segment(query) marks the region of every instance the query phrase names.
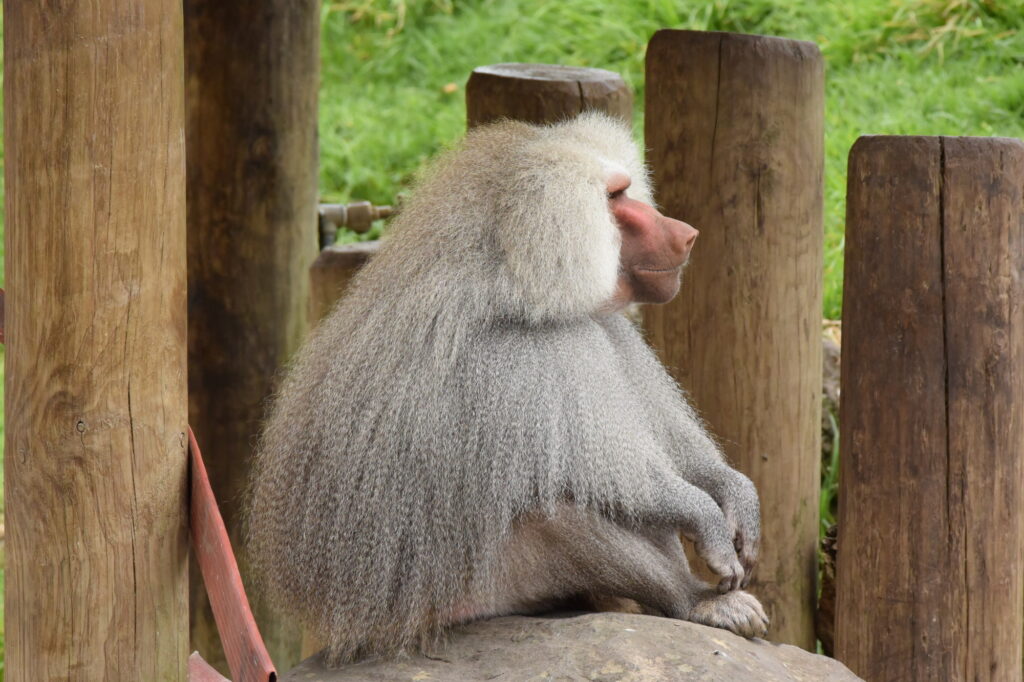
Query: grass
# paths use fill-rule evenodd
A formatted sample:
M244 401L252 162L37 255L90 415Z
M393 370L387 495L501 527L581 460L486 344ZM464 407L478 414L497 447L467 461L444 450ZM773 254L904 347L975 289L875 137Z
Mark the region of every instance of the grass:
M841 314L842 266L846 163L849 148L860 134L998 135L1024 138L1024 6L1019 2L972 0L850 0L846 2L783 2L767 0L620 0L595 3L591 0L463 0L350 0L323 4L323 65L320 103L321 193L325 200L365 199L391 204L423 162L464 133L464 84L474 66L505 61L549 62L606 68L619 72L636 91L637 120L642 122L644 49L652 32L664 27L770 34L818 42L827 63L824 316L837 320Z
M2 346L0 346L0 528L4 528L4 479L3 452L5 440L4 435L4 400L5 354ZM5 555L5 527L0 542L0 682L3 681L5 668L5 620L4 615ZM5 266L3 230L5 210L3 173L4 145L3 135L0 135L0 283L5 281L3 275ZM0 49L0 93L2 93L3 79L3 53ZM3 43L3 14L0 10L0 48ZM0 107L0 130L3 130L4 107Z

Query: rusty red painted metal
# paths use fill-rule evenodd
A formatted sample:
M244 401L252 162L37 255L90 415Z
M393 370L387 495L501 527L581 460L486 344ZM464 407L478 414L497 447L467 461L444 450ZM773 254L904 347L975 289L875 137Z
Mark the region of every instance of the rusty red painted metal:
M199 565L232 676L236 682L275 682L276 672L253 617L223 521L220 515L196 438L189 428L189 446L191 461L191 530L194 550ZM195 680L218 679L199 676ZM193 665L190 658L190 676ZM197 674L205 672L197 668Z
M198 652L193 652L188 659L188 676L189 682L230 682L200 656Z

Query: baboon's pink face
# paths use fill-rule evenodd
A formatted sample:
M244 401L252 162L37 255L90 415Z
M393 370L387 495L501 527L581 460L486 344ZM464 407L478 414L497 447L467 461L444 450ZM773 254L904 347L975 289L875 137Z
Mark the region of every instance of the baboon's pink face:
M653 206L628 196L628 189L631 183L629 176L622 171L614 171L609 174L606 187L610 209L621 233L621 245L619 279L612 303L617 307L633 302L646 303L665 303L672 299L679 290L681 273L699 232L687 223L664 216Z

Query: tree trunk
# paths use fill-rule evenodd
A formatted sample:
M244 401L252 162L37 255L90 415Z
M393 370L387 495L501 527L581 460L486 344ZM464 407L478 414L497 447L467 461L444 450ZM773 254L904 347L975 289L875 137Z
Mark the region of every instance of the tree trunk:
M308 268L317 251L317 104L320 3L313 0L186 0L185 7L188 125L189 418L204 452L211 482L240 562L243 578L249 579L238 527L251 455L278 372L300 343L307 327ZM253 610L273 660L286 670L299 655L299 628L276 618L257 594L251 594ZM206 659L224 672L226 666L203 588L197 584L192 591L192 643Z
M310 268L310 324L315 327L334 307L355 275L379 250L380 242L376 240L342 245L332 245L323 249Z
M820 333L823 255L823 61L815 44L771 37L665 30L652 37L647 54L645 133L657 199L666 214L693 224L700 232L679 296L665 306L645 306L644 319L651 341L721 443L729 461L756 483L763 509L761 554L751 589L764 603L772 622L768 638L813 650L819 491L822 358Z
M506 118L537 124L552 123L575 116L583 111L592 109L602 111L632 123L632 92L617 73L601 69L553 65L509 63L479 67L473 71L466 88L467 115L469 128Z
M1024 510L1021 505L1021 481L1024 474L1024 228L1024 143L996 138L863 137L851 149L849 165L842 366L840 514L838 546L836 656L867 680L1020 680L1024 623Z
M5 487L6 503L5 675L7 680L185 680L187 672L188 616L185 171L182 13L180 4L163 0L111 0L98 3L4 2L4 54L7 306Z

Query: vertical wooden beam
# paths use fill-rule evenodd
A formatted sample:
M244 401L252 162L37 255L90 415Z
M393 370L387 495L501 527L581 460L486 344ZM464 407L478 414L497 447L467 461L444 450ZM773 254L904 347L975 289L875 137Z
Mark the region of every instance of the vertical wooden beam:
M540 64L507 63L475 68L466 87L467 118L468 128L506 118L537 124L552 123L569 118L590 109L606 112L632 124L632 92L618 74L602 69Z
M949 508L959 515L950 533L962 532L963 597L958 610L962 618L956 633L963 643L964 679L1022 679L1022 633L1024 629L1024 496L1020 482L1024 481L1024 144L1020 140L944 137L942 188L948 450L950 473Z
M762 503L762 550L752 590L764 602L772 621L769 639L813 649L820 454L822 244L823 240L823 62L818 48L811 43L760 36L664 30L654 34L647 52L645 135L658 200L666 214L689 222L701 231L678 298L665 306L646 306L644 320L652 342L722 444L730 462L754 480Z
M188 113L189 405L191 425L204 448L211 482L246 578L245 549L240 547L239 518L253 445L261 427L264 407L279 369L299 344L307 327L308 268L317 251L317 95L319 64L318 0L185 0L185 23ZM285 670L298 659L299 628L279 620L255 594L253 609L273 660ZM192 645L222 672L227 670L205 594L199 585L193 590Z
M867 680L1021 679L1024 584L1024 512L1020 485L1024 471L1024 308L1024 144L1016 140L986 138L866 137L854 144L849 160L843 357L842 448L838 557L836 655Z
M334 244L323 249L310 268L310 326L315 326L331 311L346 289L352 279L379 249L379 240L366 241L342 245Z
M166 0L110 0L98 3L4 2L4 55L6 230L6 389L5 492L6 499L5 672L6 680L185 680L187 667L187 498L185 198L182 14L180 4Z

